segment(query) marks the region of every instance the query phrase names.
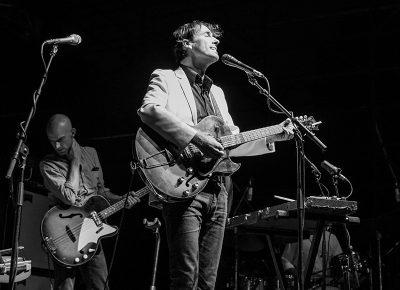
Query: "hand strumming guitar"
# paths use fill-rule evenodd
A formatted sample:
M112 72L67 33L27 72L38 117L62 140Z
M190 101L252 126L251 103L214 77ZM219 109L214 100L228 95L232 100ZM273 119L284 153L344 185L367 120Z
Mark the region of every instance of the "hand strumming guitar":
M196 134L191 141L206 157L214 158L218 158L222 157L225 153L223 146L213 137L205 134L201 132L197 132Z

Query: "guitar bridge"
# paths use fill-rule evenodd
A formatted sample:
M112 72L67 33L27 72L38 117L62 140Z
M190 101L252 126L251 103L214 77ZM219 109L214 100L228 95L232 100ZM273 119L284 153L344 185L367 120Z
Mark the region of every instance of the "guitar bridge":
M47 248L50 252L55 253L56 251L56 247L53 240L51 239L53 238L45 237L44 239L44 243L45 243Z
M92 219L96 225L98 227L102 227L103 223L98 215L95 211L94 211L90 213L90 215Z

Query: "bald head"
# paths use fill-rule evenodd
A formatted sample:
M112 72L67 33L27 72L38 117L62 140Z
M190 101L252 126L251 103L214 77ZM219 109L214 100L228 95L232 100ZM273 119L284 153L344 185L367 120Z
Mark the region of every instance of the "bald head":
M51 133L56 132L61 129L65 129L70 130L72 129L72 125L71 121L68 116L61 114L56 114L52 116L51 116L47 123L47 133Z
M71 148L73 139L75 135L76 130L72 126L71 121L68 116L61 114L56 114L51 116L47 123L46 131L49 140L53 148L54 148L58 155L63 156L67 154L69 149Z

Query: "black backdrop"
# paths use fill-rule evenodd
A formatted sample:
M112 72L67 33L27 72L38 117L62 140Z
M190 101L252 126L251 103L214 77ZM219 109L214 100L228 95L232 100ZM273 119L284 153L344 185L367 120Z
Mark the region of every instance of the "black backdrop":
M398 240L399 204L395 202L394 185L395 181L389 169L390 164L397 178L399 174L399 142L397 113L400 105L397 92L399 82L400 48L398 42L400 5L395 1L347 1L294 3L288 1L200 1L196 3L147 1L139 4L133 1L4 1L0 4L1 46L1 103L0 110L1 142L0 169L4 175L16 142L15 135L19 130L19 123L26 119L31 108L33 91L38 88L44 70L40 55L40 45L46 39L62 37L75 33L82 37L82 43L75 47L62 44L52 64L48 79L37 105L36 113L28 130L29 164L33 176L26 186L35 189L42 181L37 167L39 159L51 149L45 137L45 123L50 115L57 112L69 115L78 131L78 142L97 147L103 167L107 186L122 194L128 189L132 178L130 168L132 139L140 123L136 111L139 106L152 69L174 66L171 48L171 33L180 24L196 19L219 23L226 32L219 47L220 54L228 53L263 72L269 79L273 96L296 115L312 115L323 123L316 135L329 147L324 153L307 138L305 146L307 156L318 166L322 160L327 160L343 169L342 173L352 181L354 192L350 199L358 201L361 225L350 229L353 246L365 256L376 251L376 232L382 233L382 251L387 283L398 285L397 252L386 253ZM235 191L233 206L237 204L249 179L254 177L254 197L250 209L246 203L239 210L239 214L282 202L273 198L274 194L296 198L296 154L294 141L277 144L277 152L272 155L239 159L243 167L234 175ZM141 204L126 213L110 278L114 289L127 287L144 290L150 283L154 237L141 224L143 218L160 217L160 212L147 206L145 197ZM208 72L215 82L225 90L232 115L242 131L262 127L282 121L285 117L268 111L265 97L249 84L245 73L217 62ZM2 240L3 248L10 246L13 208L5 206L9 203L8 183L1 178L1 221L8 217ZM167 249L162 239L157 287L163 290L168 280ZM307 169L306 196L318 193L311 171ZM115 238L104 240L108 260L111 258ZM322 181L333 191L328 173L324 173ZM141 188L144 184L134 175L133 188ZM349 193L346 185L340 183L340 193ZM118 224L121 214L110 218L111 223ZM49 47L45 47L44 57L49 58Z

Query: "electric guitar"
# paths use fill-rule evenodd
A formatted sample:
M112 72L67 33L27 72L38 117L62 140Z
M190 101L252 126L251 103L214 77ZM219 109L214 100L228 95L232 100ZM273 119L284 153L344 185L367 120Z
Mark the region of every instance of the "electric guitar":
M153 130L146 126L138 129L135 139L135 156L139 162L142 170L142 178L146 182L150 182L153 186L158 197L167 202L172 202L181 201L196 196L207 185L210 176L215 173L221 175L231 175L239 169L240 165L231 161L229 157L229 150L245 143L266 137L272 136L283 132L283 126L280 124L236 134L232 134L230 127L226 125L222 119L216 116L208 116L192 127L200 132L205 133L213 137L222 144L227 154L217 159L205 157L195 145L190 144L180 152L173 143L167 141ZM298 119L304 126L311 130L318 130L317 126L322 122L316 122L314 118L306 116Z
M41 223L41 235L43 243L49 252L56 261L63 265L72 267L81 265L89 261L96 253L100 238L109 237L115 235L119 229L115 226L111 226L106 223L106 218L124 208L125 198L112 205L103 196L97 195L88 199L82 207L68 206L54 206L44 216ZM139 198L151 192L147 186L135 192L128 193Z

